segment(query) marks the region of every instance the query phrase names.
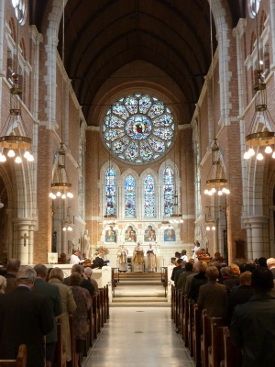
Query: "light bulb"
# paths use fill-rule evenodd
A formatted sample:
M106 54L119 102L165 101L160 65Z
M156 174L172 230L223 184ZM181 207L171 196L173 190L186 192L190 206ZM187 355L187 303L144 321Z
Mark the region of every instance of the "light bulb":
M251 157L255 155L255 150L252 148L251 147L248 151L248 152L250 156Z
M25 151L24 156L24 158L28 159L28 157L30 154L30 152L29 151Z
M20 164L22 163L22 158L18 156L15 158L15 163Z
M67 195L68 198L73 198L75 196L70 192L68 192Z
M208 195L208 190L206 188L204 191L204 194Z
M219 196L223 195L223 194L222 190L219 190L218 193Z
M250 155L248 151L247 150L244 154L243 158L247 160L248 159L250 158Z
M227 196L228 195L230 194L230 190L228 188L226 191Z
M34 160L34 156L31 154L29 154L27 158L27 159L29 162L33 162Z
M1 153L0 156L0 162L6 162L6 156Z
M64 233L67 229L66 227L63 227L63 228Z
M57 197L60 197L61 196L61 192L59 190L56 194Z
M265 149L265 153L267 154L271 154L272 152L272 148L269 146L268 145Z
M10 158L12 158L16 155L15 154L14 150L10 149L7 154Z
M68 231L72 231L73 230L71 226L68 226Z
M63 193L61 196L61 197L63 200L66 199L66 194Z
M261 161L261 160L265 159L264 158L262 153L258 153L256 159L257 157L257 160Z
M216 227L214 226L212 226L212 230L215 231L216 229Z
M210 227L208 225L206 228L207 231L210 231Z
M211 189L212 193L216 193L216 188L212 187L214 188Z
M275 159L275 150L272 154L272 158Z

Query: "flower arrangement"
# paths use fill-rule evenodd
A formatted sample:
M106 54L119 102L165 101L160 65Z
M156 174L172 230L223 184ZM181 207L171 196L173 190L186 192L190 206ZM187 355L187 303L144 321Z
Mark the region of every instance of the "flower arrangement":
M105 255L109 254L109 252L108 248L107 248L103 246L98 247L100 248L96 248L95 253L95 255L99 255L97 254L101 253Z

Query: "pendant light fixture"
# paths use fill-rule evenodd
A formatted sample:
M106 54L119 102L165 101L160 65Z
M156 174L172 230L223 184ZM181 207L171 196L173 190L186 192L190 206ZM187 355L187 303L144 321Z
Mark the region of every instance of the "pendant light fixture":
M10 80L11 84L10 93L10 108L8 117L1 130L0 143L0 162L5 162L9 159L14 159L14 162L18 164L22 163L24 157L29 162L34 161L34 158L30 151L32 144L32 138L26 135L27 127L23 120L21 110L22 89L20 81L22 76L18 73L19 67L19 24L17 21L17 29L15 43L16 41L15 55L13 69L14 71L11 76Z
M257 69L255 73L255 83L254 87L255 97L255 110L250 124L249 133L245 138L247 147L247 150L244 155L244 159L249 159L253 157L260 161L264 159L264 155L272 156L275 160L275 132L270 130L270 128L274 128L275 124L273 119L268 109L267 102L267 94L264 71L263 67L264 63L260 56L260 43L259 34L258 15L258 11L255 11L254 16L256 23L256 41L257 63ZM255 131L259 125L261 126L260 131Z

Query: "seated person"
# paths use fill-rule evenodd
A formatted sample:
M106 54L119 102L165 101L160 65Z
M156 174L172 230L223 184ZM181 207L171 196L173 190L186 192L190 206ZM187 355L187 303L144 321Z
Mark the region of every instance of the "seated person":
M103 254L99 252L98 254L93 261L93 263L92 268L99 268L101 269L104 264Z

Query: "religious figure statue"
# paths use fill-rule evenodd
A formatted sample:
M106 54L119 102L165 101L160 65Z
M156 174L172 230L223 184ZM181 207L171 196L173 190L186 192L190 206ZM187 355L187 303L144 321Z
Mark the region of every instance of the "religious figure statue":
M120 246L117 251L117 258L119 270L119 272L126 272L127 270L127 260L128 250L129 249L125 248L124 244Z
M139 242L135 248L134 247L133 258L134 272L143 272L144 268L144 253L143 248L142 248L140 243Z
M83 251L86 255L86 257L89 257L90 251L90 244L91 246L89 232L87 229L84 231L83 238Z
M147 272L155 272L157 267L157 259L155 251L152 246L152 244L149 244L149 247L147 251L146 260L146 266Z

